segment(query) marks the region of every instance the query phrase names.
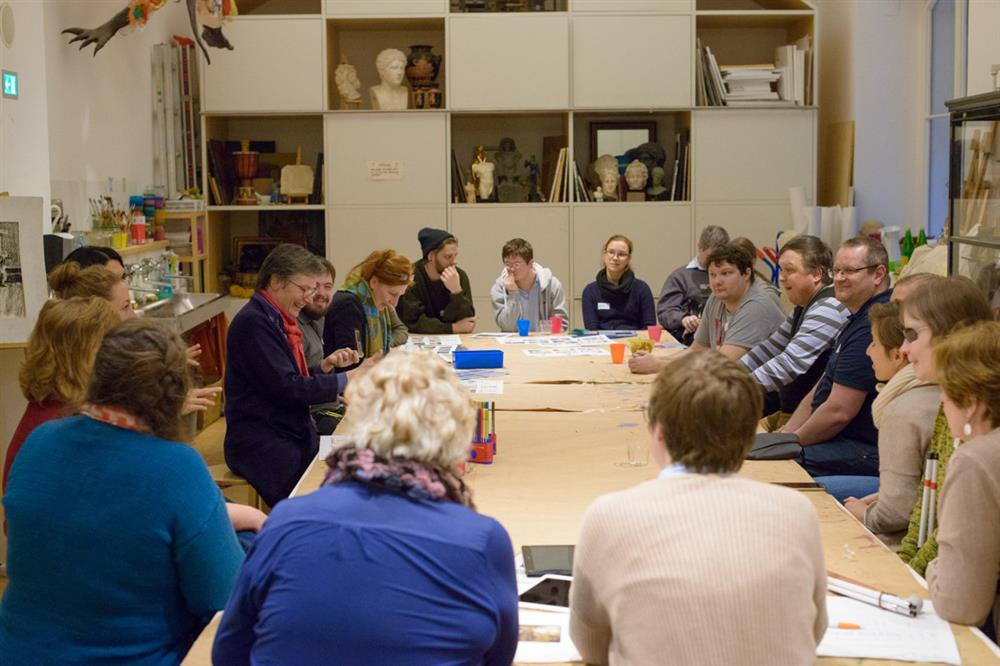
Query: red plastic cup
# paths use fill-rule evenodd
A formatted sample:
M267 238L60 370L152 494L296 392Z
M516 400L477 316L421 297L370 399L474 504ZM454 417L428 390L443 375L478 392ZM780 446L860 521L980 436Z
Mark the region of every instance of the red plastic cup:
M624 362L625 348L625 343L612 343L609 345L612 362L614 364L621 364Z
M649 339L655 342L659 342L661 338L662 331L662 327L658 325L652 325L647 327L647 331Z
M550 320L550 330L552 334L560 334L562 331L562 321L563 321L561 316L551 316L549 322Z

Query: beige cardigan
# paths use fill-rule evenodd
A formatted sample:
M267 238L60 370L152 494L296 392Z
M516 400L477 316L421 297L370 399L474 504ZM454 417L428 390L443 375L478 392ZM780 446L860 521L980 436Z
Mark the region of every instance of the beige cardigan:
M939 502L938 555L927 567L926 575L935 609L941 617L956 623L978 626L984 623L990 611L994 611L994 627L1000 631L1000 597L997 592L1000 575L1000 428L960 445L951 456Z
M925 457L931 438L940 401L940 388L935 385L922 385L905 391L891 400L883 410L878 438L879 464L879 486L878 499L867 508L864 517L864 525L889 545L898 544L906 532L912 511L920 496Z
M816 646L826 630L826 576L817 517L809 501L793 490L756 482L733 475L688 475L649 481L631 489L602 496L587 509L574 557L574 580L571 590L571 636L585 661L595 664L763 664L813 664L816 660Z

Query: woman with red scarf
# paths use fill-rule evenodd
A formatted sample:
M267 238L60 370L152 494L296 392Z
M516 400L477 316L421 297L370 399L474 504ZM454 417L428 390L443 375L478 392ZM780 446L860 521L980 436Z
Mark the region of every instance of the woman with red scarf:
M320 277L327 270L320 259L301 246L283 244L276 247L265 259L259 272L256 293L233 320L228 332L225 384L227 429L224 443L225 459L232 471L246 479L270 507L287 497L318 451L318 436L309 411L309 405L335 401L355 371L335 374L334 369L357 364L358 356L355 349L339 349L324 358L317 367L308 368L302 345L302 335L296 320L298 313L313 297Z

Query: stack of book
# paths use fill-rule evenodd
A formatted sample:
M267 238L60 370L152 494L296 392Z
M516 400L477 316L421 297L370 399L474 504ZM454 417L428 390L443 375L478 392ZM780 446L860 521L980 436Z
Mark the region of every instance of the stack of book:
M794 43L780 46L775 49L775 68L782 74L777 84L777 91L781 100L798 105L812 105L812 58L811 39L807 36Z
M771 63L761 65L727 65L720 68L721 75L725 89L725 101L728 106L750 106L762 103L781 103L780 97L774 87L781 78L781 74Z

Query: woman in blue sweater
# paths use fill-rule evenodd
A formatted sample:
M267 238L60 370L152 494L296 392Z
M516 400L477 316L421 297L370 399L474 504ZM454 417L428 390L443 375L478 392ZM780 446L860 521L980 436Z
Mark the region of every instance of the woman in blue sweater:
M449 368L429 354L395 351L347 388L348 444L331 454L326 481L316 492L284 501L275 508L253 546L223 616L213 649L214 664L323 664L399 666L478 664L506 666L512 662L518 639L517 597L512 546L506 531L495 520L477 513L456 466L467 458L475 417L468 395Z
M198 453L179 440L181 408L189 385L185 347L177 335L152 320L128 320L106 335L96 356L87 395L78 415L42 424L30 434L12 467L4 500L9 536L9 583L0 606L0 664L177 664L212 614L225 604L244 558L220 493Z
M647 283L635 277L629 264L633 249L632 241L623 235L613 235L605 242L602 254L603 268L597 273L596 280L585 287L582 296L584 324L588 330L640 330L656 323L655 306L650 288Z

